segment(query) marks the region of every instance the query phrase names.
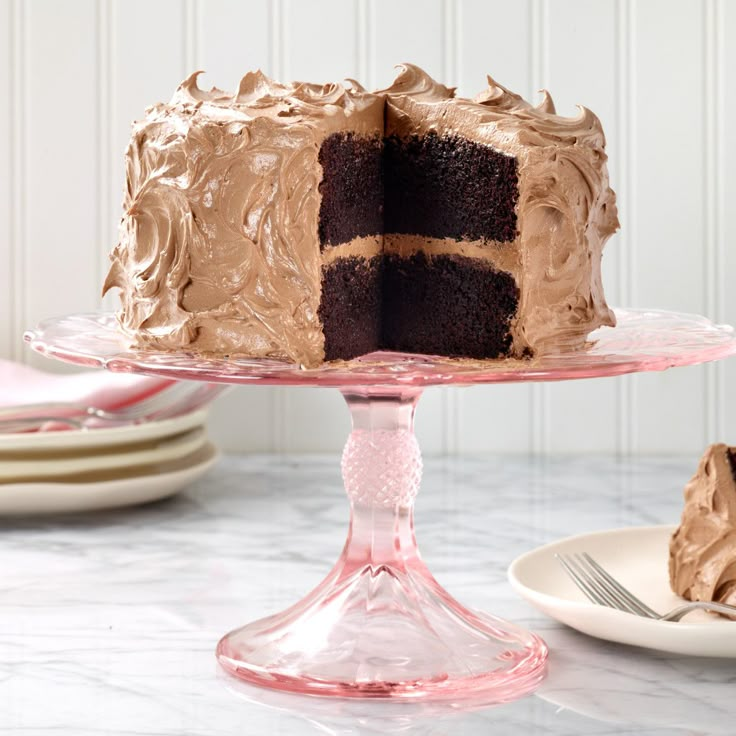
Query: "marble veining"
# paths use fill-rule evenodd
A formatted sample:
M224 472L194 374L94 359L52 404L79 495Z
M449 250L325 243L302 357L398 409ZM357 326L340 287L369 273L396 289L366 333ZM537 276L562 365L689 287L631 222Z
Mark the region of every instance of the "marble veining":
M554 623L517 598L505 580L505 567L516 555L541 543L574 533L620 526L677 522L682 490L697 464L697 457L649 458L624 463L603 457L571 457L538 462L518 457L428 459L417 504L417 529L422 554L439 580L464 603L511 618L543 634L551 648L550 675L538 694L506 706L456 712L403 704L340 702L272 693L247 686L219 673L213 654L215 642L226 630L290 604L319 581L340 552L346 527L347 503L342 490L337 456L227 457L208 476L175 499L135 509L54 519L0 520L0 734L109 735L142 736L252 734L522 734L731 734L736 720L736 662L671 656L596 641Z

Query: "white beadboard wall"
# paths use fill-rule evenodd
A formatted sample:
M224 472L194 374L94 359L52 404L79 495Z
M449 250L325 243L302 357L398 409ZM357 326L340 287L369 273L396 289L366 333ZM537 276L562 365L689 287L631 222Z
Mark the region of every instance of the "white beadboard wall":
M736 223L726 216L726 204L736 199L736 46L736 2L725 0L235 0L0 0L0 82L5 97L0 119L0 355L63 371L63 367L30 354L21 343L22 330L46 316L100 308L99 291L120 212L124 151L130 123L150 103L168 98L180 80L196 67L208 71L204 82L232 89L244 71L259 67L276 78L324 80L355 76L371 87L389 83L395 63L411 60L467 95L482 89L486 73L531 98L543 87L550 89L561 114L574 114L579 101L601 117L608 137L611 178L618 195L622 229L611 241L604 258L604 276L610 303L700 312L718 321L736 323L736 290L726 288L736 271ZM417 425L424 451L440 453L506 451L543 454L582 451L619 453L698 452L711 440L736 441L736 360L728 363L633 377L543 385L428 390L420 403ZM215 408L211 432L223 448L236 451L333 451L343 446L349 417L336 390L237 388Z

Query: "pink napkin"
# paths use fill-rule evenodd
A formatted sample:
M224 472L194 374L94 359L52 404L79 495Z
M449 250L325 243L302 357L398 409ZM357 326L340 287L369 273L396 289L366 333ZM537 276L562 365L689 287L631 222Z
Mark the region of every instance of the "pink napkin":
M0 407L6 407L49 402L73 402L109 410L120 408L155 394L173 383L166 379L128 374L114 373L101 370L65 375L46 373L22 364L0 360Z

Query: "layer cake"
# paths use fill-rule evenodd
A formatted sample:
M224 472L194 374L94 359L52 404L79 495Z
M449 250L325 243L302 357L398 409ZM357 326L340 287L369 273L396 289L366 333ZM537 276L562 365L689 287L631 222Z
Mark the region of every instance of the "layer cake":
M122 304L118 319L134 344L160 349L284 359L312 368L327 360L352 358L379 349L481 358L521 357L583 348L590 330L615 323L604 297L600 269L603 245L618 226L615 197L608 184L604 136L599 120L584 107L576 118L558 117L548 93L536 108L489 78L488 88L474 99L462 98L415 66L403 65L391 87L371 94L351 79L343 84L276 83L258 72L245 75L236 94L199 90L195 73L180 86L170 103L153 106L135 127L127 153L127 188L121 230L104 290L119 286Z

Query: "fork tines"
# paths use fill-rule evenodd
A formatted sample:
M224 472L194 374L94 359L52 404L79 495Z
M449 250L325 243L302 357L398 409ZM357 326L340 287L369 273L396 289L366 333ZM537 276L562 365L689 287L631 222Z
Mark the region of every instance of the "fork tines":
M571 554L556 554L555 556L570 577L591 602L649 618L659 618L658 614L631 593L587 553L575 553Z

